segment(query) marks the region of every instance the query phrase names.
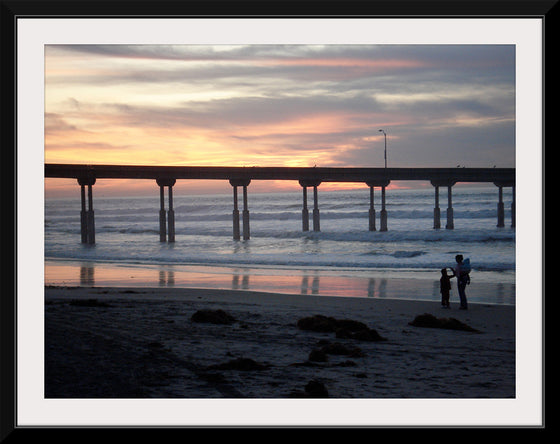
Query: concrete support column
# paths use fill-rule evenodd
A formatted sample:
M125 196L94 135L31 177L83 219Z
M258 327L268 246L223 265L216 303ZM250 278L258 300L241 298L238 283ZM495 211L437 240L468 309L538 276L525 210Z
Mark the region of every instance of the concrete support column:
M447 188L448 197L447 216L446 229L453 229L454 227L453 217L452 196L452 186L456 183L456 179L434 179L430 182L435 188L435 197L434 220L434 229L440 229L440 219L439 196L439 186L446 186Z
M233 214L233 239L236 240L240 240L240 222L238 204L238 193L237 186L233 186L233 199L234 203Z
M87 243L88 239L87 228L87 222L88 224L87 217L86 200L85 189L85 185L81 184L81 210L80 214L81 222L81 243Z
M448 185L448 201L447 214L447 218L446 229L454 229L453 213L452 200L452 185Z
M380 231L387 231L387 212L385 206L386 201L385 198L385 186L383 186L382 189L382 208L380 214Z
M515 216L515 186L512 186L512 195L511 214L511 227L514 228L515 228L516 223Z
M497 207L497 227L505 227L505 206L503 200L503 187L507 187L511 186L512 188L511 218L511 227L514 228L516 223L515 218L515 181L498 181L493 184L498 187L499 192L498 196L499 196Z
M93 205L92 187L93 183L88 183L88 215L87 219L88 219L87 223L88 241L89 244L95 244L95 223Z
M95 183L96 179L92 177L88 177L84 178L78 178L78 182L81 187L81 210L80 214L81 224L81 243L95 244L95 223L93 205L92 187ZM87 210L86 207L86 196L85 187L87 184Z
M434 224L432 228L437 229L441 228L440 207L439 209L439 187L437 184L435 187L434 185L435 191L435 197L434 218Z
M160 200L159 221L160 241L163 242L167 241L170 242L175 242L175 222L173 206L173 196L172 187L175 185L176 179L156 179L156 183L160 188ZM168 187L168 212L165 211L165 187Z
M242 185L243 189L243 239L246 240L250 239L250 220L248 207L247 188L250 183L250 179L230 179L230 184L233 188L233 197L234 201L233 216L233 240L240 240L240 225L238 203L238 196L237 187Z
M247 185L243 185L243 236L244 240L246 240L250 239L249 213L248 207L247 190Z
M165 200L164 186L160 184L160 202L159 221L159 225L160 241L165 242L167 238L166 225L167 225L166 221Z
M320 231L320 216L318 204L318 196L317 185L314 185L313 188L314 198L313 219L313 230L316 231Z
M369 218L369 231L376 231L375 215L374 200L374 187L373 185L369 185L370 193L370 197Z
M381 192L382 208L380 212L380 231L387 231L387 220L386 199L385 192L390 180L386 179L374 179L366 181L366 183L370 189L370 196L369 219L369 231L376 231L376 226L375 221L376 213L374 207L374 187L381 187Z
M302 225L303 231L309 231L309 214L307 206L307 187L313 187L313 197L314 201L313 210L313 231L320 231L320 214L318 204L318 192L317 187L320 185L321 181L317 180L300 180L299 183L303 190L303 198L302 221Z
M168 188L168 194L169 192L168 198L169 202L168 203L169 207L168 212L168 242L175 242L175 222L173 204L173 198L172 187L170 184Z
M504 222L505 218L504 211L503 192L503 188L502 186L498 186L498 190L499 190L498 194L497 215L497 227L504 227Z
M309 231L309 213L307 203L307 186L302 186L303 192L303 199L302 220L302 231Z

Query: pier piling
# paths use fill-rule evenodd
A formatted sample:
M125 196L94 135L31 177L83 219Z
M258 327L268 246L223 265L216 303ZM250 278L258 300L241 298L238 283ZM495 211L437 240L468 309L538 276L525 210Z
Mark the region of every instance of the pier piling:
M79 177L78 182L81 187L81 242L88 244L95 244L95 222L93 206L93 198L92 187L95 183L96 179L90 176L91 177ZM86 199L85 186L87 186L87 208L86 207Z
M161 178L156 180L157 185L160 187L160 199L159 222L159 226L160 242L175 242L175 222L173 206L173 196L172 187L176 184L176 179ZM165 209L165 194L164 189L167 185L168 189L168 209L166 213Z
M503 191L503 187L499 185L498 190L498 194L497 215L497 227L503 227L505 226L504 222L505 218L504 212Z
M447 186L448 192L448 201L447 214L447 218L446 229L454 229L453 211L452 202L452 186L451 184Z
M503 200L503 187L512 186L512 193L511 214L511 227L514 228L515 226L515 185L510 182L498 181L500 182L494 182L494 185L498 187L498 193L497 216L497 227L505 227L505 206Z
M175 222L173 204L173 196L172 187L173 186L169 185L168 190L168 203L169 207L168 212L168 242L175 242Z
M318 204L318 191L317 186L319 185L314 185L313 188L314 198L313 219L313 228L315 232L320 231L320 214Z
M81 243L87 243L88 241L87 226L88 222L87 218L88 218L86 206L85 185L80 184L81 188L81 210L80 214L81 220Z
M304 232L309 231L309 213L307 203L307 187L303 185L302 184L303 194L303 199L302 220L302 229Z
M250 239L250 225L248 205L247 190L248 183L247 185L243 185L243 236L244 240L246 240Z
M434 223L433 228L436 229L440 229L441 227L441 219L439 203L439 186L435 185L437 186L434 186L435 192L435 196L434 217Z
M303 188L303 202L302 219L302 223L303 231L309 231L309 215L307 205L307 187L313 187L313 231L320 232L320 212L318 204L318 187L321 183L321 181L315 180L300 180L299 183Z
M368 184L370 191L370 197L369 218L369 231L376 231L375 215L374 200L374 186Z
M391 181L386 179L382 179L380 180L369 180L365 182L370 189L370 195L369 218L369 231L376 231L376 222L375 224L376 213L374 207L374 188L380 186L381 190L382 208L380 212L380 231L388 231L387 222L386 197L385 193L385 189Z
M165 242L167 238L166 227L166 214L165 207L164 186L158 184L160 188L160 202L159 221L159 225L160 241Z
M240 240L240 222L238 204L238 193L237 186L233 185L233 205L234 203L233 212L233 240Z
M511 214L511 227L514 228L516 223L515 212L515 186L512 186L512 195Z
M386 201L386 197L385 193L386 187L382 185L382 208L380 214L380 231L384 231L383 232L388 230L387 224L387 220Z
M238 195L237 186L243 186L243 209L242 213L243 225L243 239L246 240L250 239L250 214L248 208L248 203L247 188L251 181L243 179L230 179L230 184L233 188L233 201L234 206L233 211L233 240L240 240L240 225L238 203Z

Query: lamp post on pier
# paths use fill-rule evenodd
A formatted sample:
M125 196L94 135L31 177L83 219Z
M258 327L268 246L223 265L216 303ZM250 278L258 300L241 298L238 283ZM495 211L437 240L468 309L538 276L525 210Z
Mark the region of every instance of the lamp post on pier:
M380 231L387 231L387 212L385 206L385 186L382 186L382 207L380 215ZM383 129L379 129L379 132L382 132L384 135L384 143L385 141L384 153L385 169L387 169L387 142L386 133ZM384 178L387 179L387 177Z
M385 168L387 168L387 142L386 133L383 129L379 129L379 132L382 132L384 135L384 154Z

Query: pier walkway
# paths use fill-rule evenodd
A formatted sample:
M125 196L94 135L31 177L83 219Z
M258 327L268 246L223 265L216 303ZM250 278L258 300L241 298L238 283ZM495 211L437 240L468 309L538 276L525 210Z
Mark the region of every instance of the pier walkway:
M321 183L332 182L348 182L363 183L370 188L369 217L369 231L376 231L376 213L374 205L374 187L381 188L380 231L387 231L386 188L391 181L429 181L435 190L434 220L433 229L441 229L439 201L439 187L447 187L446 229L453 229L452 187L459 182L481 182L492 183L498 187L497 218L497 227L505 226L503 187L512 187L511 226L515 228L515 168L339 168L317 167L308 168L288 167L226 167L170 166L96 165L61 164L45 164L45 178L65 178L76 179L81 188L81 242L91 244L95 243L95 225L93 203L93 187L97 179L146 179L155 181L160 191L159 229L160 241L175 242L175 222L173 206L173 187L177 180L185 179L216 180L228 180L233 188L233 239L241 239L241 229L238 199L238 187L242 187L243 197L242 221L243 225L243 239L250 239L250 227L247 190L252 180L275 180L298 181L303 190L302 227L304 231L309 231L309 210L307 204L307 188L313 188L313 203L312 218L314 231L320 231L320 214L318 202L318 188ZM168 208L165 210L165 187L168 187Z

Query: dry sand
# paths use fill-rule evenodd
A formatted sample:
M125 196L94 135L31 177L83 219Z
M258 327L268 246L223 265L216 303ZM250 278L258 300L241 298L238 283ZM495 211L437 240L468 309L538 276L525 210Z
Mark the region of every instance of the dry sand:
M197 289L46 287L45 292L45 398L344 398L514 398L516 391L515 368L515 306L471 304L468 311L459 310L457 303L449 310L441 308L437 302L360 298L282 295L242 291ZM304 330L298 326L298 320L320 314L340 320L360 321L386 340L374 341L339 333ZM479 332L413 326L409 323L426 312L440 318L454 318ZM192 316L202 310L221 310L233 318L231 323L196 322ZM96 300L91 304L75 304L90 299Z

